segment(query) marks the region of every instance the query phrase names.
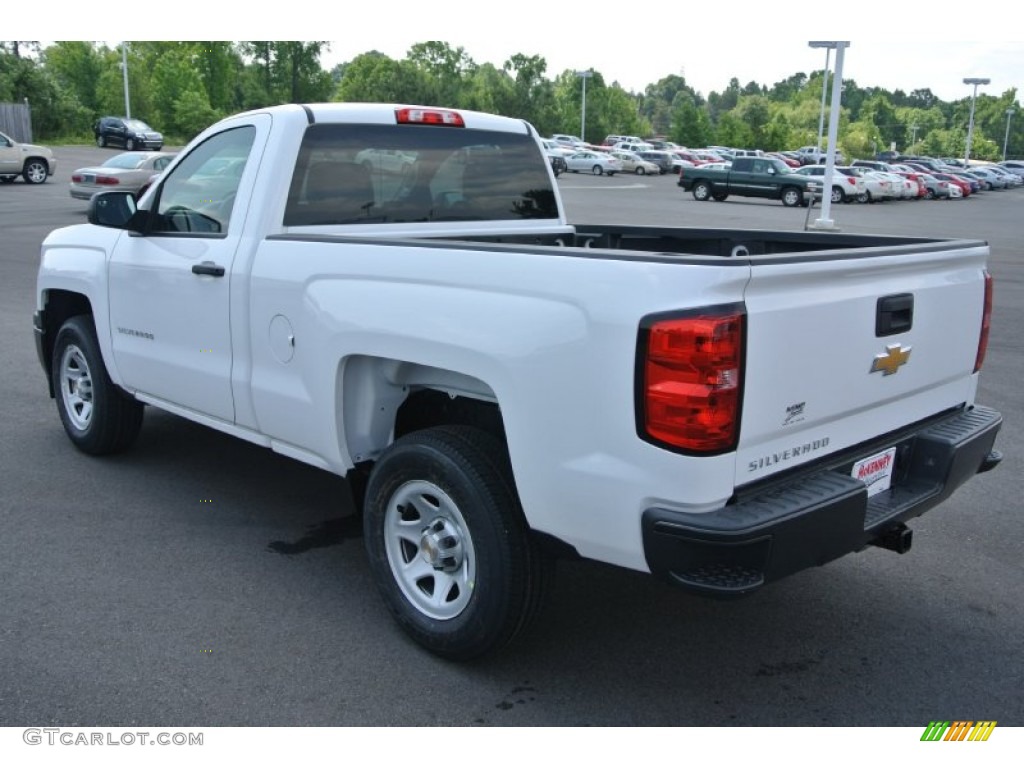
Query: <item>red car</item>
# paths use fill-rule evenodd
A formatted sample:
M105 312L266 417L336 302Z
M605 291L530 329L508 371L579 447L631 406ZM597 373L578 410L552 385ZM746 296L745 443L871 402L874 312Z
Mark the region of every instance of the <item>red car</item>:
M927 188L923 179L920 174L908 172L899 171L898 174L915 182L918 191L917 196L918 200L927 196Z

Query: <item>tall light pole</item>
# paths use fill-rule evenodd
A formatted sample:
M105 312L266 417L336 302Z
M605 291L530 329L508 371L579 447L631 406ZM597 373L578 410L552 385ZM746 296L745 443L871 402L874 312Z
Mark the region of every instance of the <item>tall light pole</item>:
M972 97L966 146L965 157L965 166L969 167L970 163L970 153L972 142L975 105L978 85L986 85L991 82L989 78L964 78L962 83L974 86Z
M125 103L125 114L126 118L131 118L130 107L127 58L127 42L122 42L122 65Z
M1010 123L1012 115L1016 112L1012 107L1006 110L1007 120L1006 131L1004 139L1004 144L1002 156L1005 163L1007 156L1008 140L1010 128Z
M811 41L807 44L812 48L820 48L824 47L826 50L826 59L825 68L823 74L823 81L821 105L819 119L819 126L817 143L816 148L820 154L824 129L824 120L827 90L829 75L829 63L831 51L834 47L834 43L827 41Z
M835 72L833 77L828 136L828 149L826 155L826 166L823 181L821 215L812 225L817 229L831 230L836 228L833 220L829 218L831 206L832 181L835 167L835 154L838 137L839 115L842 92L842 74L845 49L850 45L849 41L815 41L808 44L814 47L830 47L836 50Z
M581 118L581 132L580 139L586 143L585 132L586 108L586 85L587 79L591 77L593 73L589 70L584 70L582 71L576 71L575 74L582 78L582 95Z

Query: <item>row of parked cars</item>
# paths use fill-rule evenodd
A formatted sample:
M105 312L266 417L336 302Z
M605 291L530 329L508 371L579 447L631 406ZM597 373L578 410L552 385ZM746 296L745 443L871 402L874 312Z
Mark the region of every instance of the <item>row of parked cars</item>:
M831 199L833 203L854 202L875 202L904 199L962 199L981 192L1019 187L1024 183L1024 168L998 164L952 165L950 161L931 158L901 158L898 162L856 160L848 166L837 165L834 172ZM824 178L825 165L801 166L795 173Z
M1024 161L1007 161L1001 164L973 164L967 167L955 160L917 157L894 158L893 162L858 160L846 165L838 152L831 196L832 203L861 202L872 203L890 200L915 199L961 199L982 191L1015 188L1024 182ZM557 134L543 142L556 174L568 171L612 176L617 173L654 174L677 173L688 167L728 168L736 157L753 155L778 158L798 174L824 178L826 168L823 155L813 146L790 152L771 152L723 147L689 149L667 141L645 140L635 136L609 135L601 145L587 145L576 136Z

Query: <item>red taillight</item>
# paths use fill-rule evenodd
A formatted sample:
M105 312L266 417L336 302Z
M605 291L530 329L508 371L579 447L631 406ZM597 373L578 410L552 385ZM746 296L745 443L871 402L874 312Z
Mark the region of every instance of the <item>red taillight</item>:
M78 183L82 182L83 178L83 176L79 174L73 174L72 177L72 181Z
M851 185L855 186L856 182L854 178L850 177L846 177L846 181Z
M397 124L422 124L458 127L465 127L464 121L461 115L457 112L450 110L415 108L403 108L395 110Z
M96 178L96 184L103 185L116 185L120 183L118 178L115 177L98 175Z
M638 430L644 439L688 452L703 453L719 453L734 449L738 438L741 395L744 326L745 314L734 305L718 311L710 309L691 315L654 321L642 331L640 341Z
M986 354L990 330L993 296L993 280L990 274L985 270L984 277L984 304L981 329L974 371L976 373L982 368Z

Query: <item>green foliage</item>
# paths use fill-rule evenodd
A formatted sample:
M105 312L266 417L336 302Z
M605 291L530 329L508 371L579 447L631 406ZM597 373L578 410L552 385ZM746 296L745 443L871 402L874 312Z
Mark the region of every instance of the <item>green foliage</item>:
M570 69L549 77L545 58L516 51L499 64L474 62L463 49L438 40L415 43L401 61L372 50L325 71L319 62L328 45L325 41L139 41L127 44L131 112L171 137L187 139L223 115L278 103L327 101L376 101L460 107L528 119L543 134L580 131L583 80ZM817 142L824 72L819 70L808 75L801 72L768 86L752 81L743 86L733 77L722 91L702 97L680 75L670 74L647 86L642 93L630 93L596 70L586 82L586 139L596 144L609 134L664 135L691 148L716 143L769 150L788 149ZM42 50L32 41L0 41L0 101L30 101L36 138L77 136L90 141L92 121L102 114L125 114L122 50L91 42L57 42ZM946 156L963 156L971 98L943 103L927 87L905 92L862 86L845 79L838 143L848 157L864 157L895 142L897 149ZM1007 108L1017 110L1010 126L1008 156L1024 155L1024 118L1014 88L999 95L977 94L972 157L1000 159L1007 126Z

